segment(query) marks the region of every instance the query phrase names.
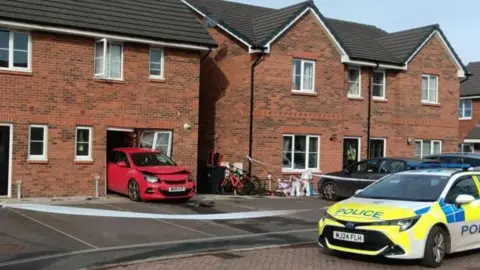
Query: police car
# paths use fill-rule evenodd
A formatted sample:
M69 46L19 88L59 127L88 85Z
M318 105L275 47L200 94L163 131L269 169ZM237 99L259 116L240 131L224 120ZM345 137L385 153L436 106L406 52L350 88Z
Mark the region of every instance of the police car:
M357 191L353 197L335 204L328 208L323 218L319 220L318 226L319 232L318 243L323 249L351 253L400 259L421 259L423 265L430 267L437 267L441 265L445 254L480 248L480 171L468 170L469 165L454 165L442 164L440 168L424 168L391 174L361 190Z

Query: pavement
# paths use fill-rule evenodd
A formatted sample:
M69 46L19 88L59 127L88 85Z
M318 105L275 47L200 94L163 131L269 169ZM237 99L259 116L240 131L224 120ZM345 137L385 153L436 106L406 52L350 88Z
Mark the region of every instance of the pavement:
M194 269L198 270L221 269L235 270L236 269L263 270L276 269L303 270L315 269L328 270L375 270L379 269L392 270L405 270L430 269L418 265L418 261L411 261L389 260L384 259L335 253L331 254L326 254L320 250L315 244L308 244L278 248L266 248L261 250L216 252L211 254L166 259L134 264L104 268L103 270L149 270L154 269L171 270ZM478 251L448 256L443 265L436 269L475 270L480 270L480 257Z
M270 197L264 198L229 196L210 196L202 198L215 201L214 207L197 207L189 204L162 202L131 202L125 197L111 196L103 199L82 198L71 200L58 199L54 200L38 199L31 199L21 202L67 205L79 207L164 214L211 214L266 210L309 210L287 216L242 220L212 221L180 220L157 220L75 216L44 213L6 208L0 211L0 269L80 269L147 259L164 256L176 256L194 253L226 251L236 249L270 247L294 244L311 243L316 239L316 224L323 213L323 209L331 203L315 198L284 198ZM19 203L15 199L6 203Z

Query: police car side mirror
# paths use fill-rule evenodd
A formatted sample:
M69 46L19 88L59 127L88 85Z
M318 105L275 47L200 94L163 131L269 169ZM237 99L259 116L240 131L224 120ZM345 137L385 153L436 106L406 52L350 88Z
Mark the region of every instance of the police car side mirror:
M348 169L344 169L343 172L345 175L350 175L350 171Z
M456 197L455 204L460 205L464 205L472 203L475 199L474 197L470 195L463 194Z

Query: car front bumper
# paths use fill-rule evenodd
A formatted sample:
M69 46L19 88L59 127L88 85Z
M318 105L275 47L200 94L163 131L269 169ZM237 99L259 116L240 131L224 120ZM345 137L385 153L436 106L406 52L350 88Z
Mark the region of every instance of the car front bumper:
M402 259L423 259L427 232L424 232L424 237L420 237L416 238L415 235L420 235L413 230L422 228L414 228L401 232L398 226L367 226L361 227L351 230L346 228L341 224L328 219L323 219L319 221L318 244L320 247L342 252L352 253L371 256L381 256L389 258ZM364 235L364 243L357 243L338 240L333 238L333 231L356 233Z
M183 199L190 198L194 196L196 191L196 187L194 183L190 183L180 186L186 189L182 191L174 191L168 190L172 187L178 187L174 186L161 183L162 184L150 184L141 190L142 194L141 195L142 199L147 200L151 200L174 199Z

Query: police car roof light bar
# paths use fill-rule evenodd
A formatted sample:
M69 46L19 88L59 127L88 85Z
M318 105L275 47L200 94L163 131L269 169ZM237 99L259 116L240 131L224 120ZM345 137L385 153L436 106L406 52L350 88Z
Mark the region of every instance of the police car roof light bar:
M419 169L440 168L459 169L467 170L471 168L471 166L467 164L444 163L443 163L419 163L415 164L412 164L408 165L409 169L414 169L412 170Z

